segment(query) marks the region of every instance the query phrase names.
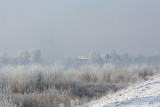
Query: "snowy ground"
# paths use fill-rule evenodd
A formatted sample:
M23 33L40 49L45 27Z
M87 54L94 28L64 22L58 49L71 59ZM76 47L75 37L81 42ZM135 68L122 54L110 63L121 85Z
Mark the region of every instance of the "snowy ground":
M111 96L107 96L97 101L94 101L88 104L88 106L82 106L85 107L112 107L121 106L126 107L130 106L135 107L153 107L160 107L160 75L157 75L148 80L144 82L129 88L126 90L124 90L115 94Z

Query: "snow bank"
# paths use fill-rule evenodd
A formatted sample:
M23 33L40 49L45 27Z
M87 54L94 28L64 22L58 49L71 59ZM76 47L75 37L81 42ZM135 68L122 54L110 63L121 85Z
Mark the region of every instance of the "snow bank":
M154 106L155 107L160 107L160 75L157 75L148 80L144 82L129 88L128 89L117 93L111 96L107 96L97 101L94 101L85 106L86 107L114 107L118 106L129 107L129 106L136 107L146 107L146 106L150 107Z

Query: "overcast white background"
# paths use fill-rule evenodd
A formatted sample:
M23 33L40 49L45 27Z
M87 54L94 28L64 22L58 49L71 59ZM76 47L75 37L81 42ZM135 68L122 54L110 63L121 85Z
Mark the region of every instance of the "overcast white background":
M87 55L90 50L98 51L103 53L113 49L119 53L128 52L132 54L136 54L140 53L147 54L152 54L160 51L160 0L0 0L0 53L5 52L10 53L8 54L13 55L19 50L27 50L31 48L34 48L42 50L43 55L46 59L55 60L60 58L64 56L70 56Z

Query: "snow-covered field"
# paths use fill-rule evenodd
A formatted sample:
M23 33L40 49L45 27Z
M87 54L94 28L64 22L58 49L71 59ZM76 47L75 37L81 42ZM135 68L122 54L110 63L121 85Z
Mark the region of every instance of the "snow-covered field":
M91 102L86 106L84 107L112 107L121 106L126 107L130 106L135 107L160 107L160 75L156 75L148 80L137 85L130 87L126 90L123 90L111 96L106 96L102 98L99 100Z

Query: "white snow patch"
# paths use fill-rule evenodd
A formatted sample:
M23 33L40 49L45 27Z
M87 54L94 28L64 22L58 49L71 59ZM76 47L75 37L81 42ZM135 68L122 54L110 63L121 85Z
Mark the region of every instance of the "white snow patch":
M157 75L146 81L134 86L122 91L118 92L115 94L111 96L107 96L97 101L90 102L90 103L81 107L119 107L117 106L130 107L160 107L160 75Z

